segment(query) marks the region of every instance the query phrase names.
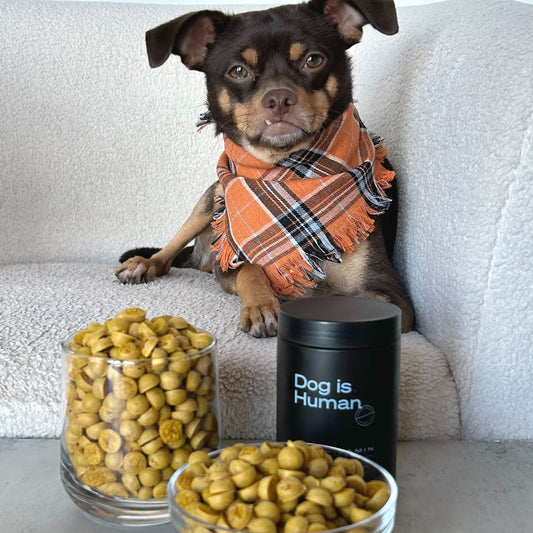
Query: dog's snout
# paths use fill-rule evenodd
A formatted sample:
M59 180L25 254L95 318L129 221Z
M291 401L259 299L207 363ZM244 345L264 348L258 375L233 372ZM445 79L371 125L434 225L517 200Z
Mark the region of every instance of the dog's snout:
M261 101L263 107L269 110L274 114L286 114L290 109L298 103L297 95L292 91L288 89L273 89L266 92Z

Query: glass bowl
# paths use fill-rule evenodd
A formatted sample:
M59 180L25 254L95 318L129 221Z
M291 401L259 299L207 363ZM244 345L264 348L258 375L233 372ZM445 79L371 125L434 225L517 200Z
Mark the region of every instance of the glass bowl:
M221 432L218 384L218 367L214 337L209 345L201 349L189 348L170 350L170 339L157 345L168 347L168 351L160 348L138 359L124 360L78 352L75 334L62 342L64 387L63 401L65 414L60 447L60 473L64 488L75 504L97 521L123 526L145 526L166 523L170 520L166 488L171 475L186 462L190 453L195 450L213 451L218 447ZM103 347L106 340L96 339Z
M324 445L307 445L320 447L334 460L338 458L357 459L360 463L365 484L354 490L357 494L361 489L371 496L378 487L386 487L385 492L389 496L376 506L377 492L372 505L368 503L372 498L361 494L355 495L351 505L357 507L353 512L343 499L334 499L335 505L320 500L320 491L311 497L308 493L301 493L293 503L283 503L276 489L270 489L270 494L278 507L280 517L278 521L267 513L272 513L272 502L266 505L262 502L260 511L256 504L266 498L263 485L263 495L254 500L255 495L239 492L238 486L234 494L245 497L245 505L238 508L240 515L248 513L249 521L245 526L235 527L235 521L228 518L231 507L224 508L227 502L222 504L219 511L208 510L204 502L217 502L221 500L211 500L212 494L210 488L206 489L202 483L203 475L193 488L200 491L200 502L191 507L191 501L195 501L186 487L189 482L185 478L180 479L181 490L177 487L178 479L189 468L190 464L184 465L174 473L168 484L168 495L172 526L177 533L234 533L244 530L255 533L307 533L321 531L328 533L391 533L394 527L398 490L397 485L392 475L381 466L365 457L346 450ZM349 492L336 492L334 487L326 483L338 483L338 472L330 471L328 481L321 484L332 491L333 498L351 496ZM243 449L261 448L266 445L273 447L297 444L302 441L288 441L288 443L237 444ZM343 474L346 485L339 484L342 488L354 487L361 483L360 479L348 473L348 467ZM211 459L227 461L227 447L208 454ZM316 516L317 506L308 504L320 501L322 504L320 514L327 515L338 502L337 516ZM287 520L294 515L305 515L309 516L303 527L300 519L293 520L289 528ZM279 470L277 480L295 473L285 468ZM265 471L258 474L255 481L271 472L269 465ZM267 523L255 520L268 515L272 521ZM311 471L306 458L303 469L307 474ZM369 512L363 508L368 504L374 513L369 516ZM209 471L206 476L221 477L217 471L213 474ZM344 521L342 517L341 506L345 508ZM193 465L197 472L199 466ZM189 507L189 512L183 507ZM352 476L348 482L348 475ZM315 515L311 518L313 511Z

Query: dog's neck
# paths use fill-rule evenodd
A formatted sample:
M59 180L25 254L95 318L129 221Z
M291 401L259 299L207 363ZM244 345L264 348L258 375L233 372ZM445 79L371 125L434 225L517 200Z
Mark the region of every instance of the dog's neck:
M328 127L334 119L346 111L347 107L341 112L337 112L332 117L328 117L319 130L309 137L293 145L283 148L261 146L257 146L245 140L231 139L258 160L270 165L275 165L281 161L287 159L293 153L312 147L320 136L324 129ZM209 123L215 122L211 114L208 113L200 119L204 121L197 124L200 126ZM217 131L226 134L223 128L218 126Z
M253 156L257 159L267 164L274 165L283 160L288 158L294 152L308 148L313 145L320 132L318 132L313 138L305 140L284 150L264 147L256 147L248 143L242 143L242 147Z

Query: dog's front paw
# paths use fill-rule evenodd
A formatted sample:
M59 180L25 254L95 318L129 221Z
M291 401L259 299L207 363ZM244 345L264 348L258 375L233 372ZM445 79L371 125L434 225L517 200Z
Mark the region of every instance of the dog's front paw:
M135 256L127 260L118 267L115 273L116 277L124 284L134 284L145 283L153 280L157 277L167 273L168 271L161 262L153 259L147 259L139 256Z
M278 298L275 297L256 302L252 305L243 305L241 310L240 325L241 330L246 332L255 337L259 338L276 336L277 330L278 314L280 305Z

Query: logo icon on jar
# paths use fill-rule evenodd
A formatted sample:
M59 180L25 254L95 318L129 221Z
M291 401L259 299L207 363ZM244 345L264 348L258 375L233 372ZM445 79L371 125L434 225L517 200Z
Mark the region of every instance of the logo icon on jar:
M374 408L370 405L363 405L359 407L355 413L355 421L357 425L364 427L369 426L374 420L375 416L375 412Z

